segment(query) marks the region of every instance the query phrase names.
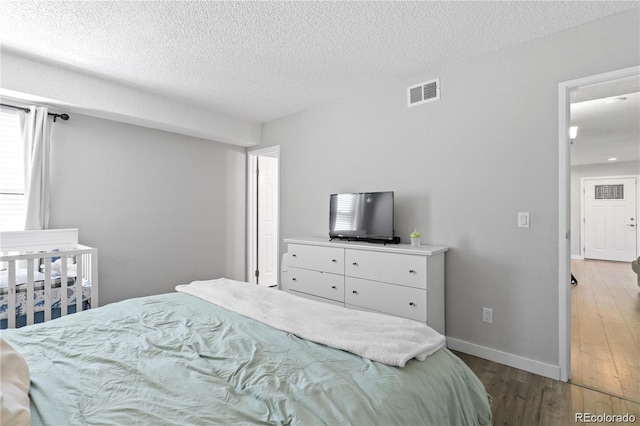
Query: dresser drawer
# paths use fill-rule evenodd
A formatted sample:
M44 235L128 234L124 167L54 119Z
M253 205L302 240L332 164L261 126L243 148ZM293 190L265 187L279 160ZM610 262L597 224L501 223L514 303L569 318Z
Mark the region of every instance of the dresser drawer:
M427 259L423 256L356 250L347 249L345 252L345 275L353 277L398 284L426 290L427 282Z
M426 290L390 284L350 277L345 277L345 302L347 306L352 305L376 311L395 315L422 322L427 322L427 294Z
M298 268L289 268L288 275L288 289L291 291L299 292L337 301L344 302L344 276L340 275Z
M292 244L288 244L289 262L289 266L299 268L309 269L339 274L344 274L344 249L340 248Z

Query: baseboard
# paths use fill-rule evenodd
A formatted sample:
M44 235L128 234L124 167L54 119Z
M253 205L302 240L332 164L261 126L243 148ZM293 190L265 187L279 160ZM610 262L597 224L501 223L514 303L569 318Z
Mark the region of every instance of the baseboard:
M556 380L560 380L560 367L533 360L501 351L485 347L465 341L449 337L447 337L447 348L485 359L542 376Z
M580 255L573 255L572 253L571 258L573 260L584 260L584 257Z

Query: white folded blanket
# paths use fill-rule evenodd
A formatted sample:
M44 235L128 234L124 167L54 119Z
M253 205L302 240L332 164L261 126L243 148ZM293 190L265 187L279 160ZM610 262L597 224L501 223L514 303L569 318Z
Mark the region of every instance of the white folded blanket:
M243 282L222 278L208 281L195 281L188 285L176 285L177 291L192 295L244 316L311 341L350 352L369 359L389 365L403 367L409 359L415 358L421 361L445 345L445 337L423 323L398 317L349 309L306 299L281 291Z
M28 279L27 273L27 269L17 268L16 271L16 284L23 284L27 283ZM8 287L8 270L0 270L0 288L4 288ZM44 281L45 276L42 272L34 271L34 282L40 281Z

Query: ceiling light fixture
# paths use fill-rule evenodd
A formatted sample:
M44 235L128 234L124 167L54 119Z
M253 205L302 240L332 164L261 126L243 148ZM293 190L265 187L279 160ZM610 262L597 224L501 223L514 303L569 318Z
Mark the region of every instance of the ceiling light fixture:
M615 157L612 157L608 158L608 161L615 161L618 159Z
M578 126L571 126L569 129L569 135L571 140L573 141L577 136Z

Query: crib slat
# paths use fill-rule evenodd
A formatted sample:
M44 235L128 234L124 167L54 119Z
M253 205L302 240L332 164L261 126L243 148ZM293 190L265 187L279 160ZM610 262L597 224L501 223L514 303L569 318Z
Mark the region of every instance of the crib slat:
M76 313L81 312L82 310L82 293L83 287L82 289L83 275L83 265L82 256L78 256L80 261L76 263L76 269L77 269L75 285L76 285Z
M91 266L89 278L91 283L91 308L95 308L99 307L99 288L98 279L99 281L98 272L98 256L97 249L92 249L91 253L87 255Z
M67 266L67 262L66 257L64 261L61 260L61 267L60 286L61 308L61 316L67 315L68 311L68 292L67 287L68 289Z
M16 301L17 297L16 290L16 261L12 260L8 260L8 298L7 327L11 329L16 327Z
M44 299L45 303L44 308L44 321L48 321L51 320L52 312L52 288L52 280L51 273L52 275L51 261L50 257L44 259L45 268L44 273L45 273L44 290Z
M34 304L35 300L34 293L34 258L29 258L31 259L27 259L27 290L26 295L27 313L26 324L31 326L34 322Z

